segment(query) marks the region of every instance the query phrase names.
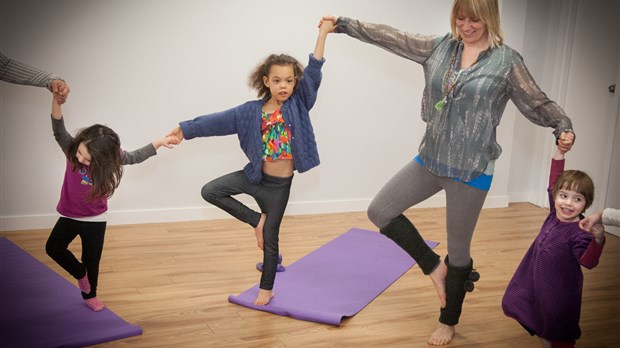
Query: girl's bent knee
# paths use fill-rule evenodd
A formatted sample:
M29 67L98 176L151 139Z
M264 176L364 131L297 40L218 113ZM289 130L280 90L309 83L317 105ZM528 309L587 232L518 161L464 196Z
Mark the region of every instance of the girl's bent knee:
M45 248L46 252L47 255L53 258L54 256L54 255L58 254L58 248L54 246L54 244L49 241L46 244Z
M201 195L204 200L210 203L212 203L217 200L216 194L215 196L213 193L213 191L209 185L207 184L208 185L204 185L201 191Z

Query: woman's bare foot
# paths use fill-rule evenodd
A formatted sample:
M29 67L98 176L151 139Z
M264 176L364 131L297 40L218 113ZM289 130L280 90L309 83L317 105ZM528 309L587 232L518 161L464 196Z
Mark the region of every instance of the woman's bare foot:
M446 288L445 290L446 283L447 267L444 262L440 260L439 264L433 272L429 275L436 289L436 291L441 303L441 308L444 308L446 305Z
M255 232L258 246L262 251L264 248L263 229L264 223L266 219L266 214L262 213L258 224L255 228Z
M257 296L253 303L255 305L260 306L267 305L274 296L275 295L272 290L268 290L260 289L259 287L259 291Z
M427 342L429 345L433 345L437 346L449 344L452 340L455 334L455 326L450 326L440 323L439 324L438 328L432 333Z

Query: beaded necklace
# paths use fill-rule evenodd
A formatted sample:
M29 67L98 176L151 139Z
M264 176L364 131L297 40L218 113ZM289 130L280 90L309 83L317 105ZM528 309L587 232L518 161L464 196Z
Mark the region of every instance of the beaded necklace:
M452 54L449 64L448 68L445 73L443 79L442 84L442 88L443 98L434 105L435 109L440 110L446 105L448 96L452 92L455 87L460 76L463 70L464 69L459 70L457 75L452 84L450 85L451 75L456 64L456 56L459 46L457 43Z

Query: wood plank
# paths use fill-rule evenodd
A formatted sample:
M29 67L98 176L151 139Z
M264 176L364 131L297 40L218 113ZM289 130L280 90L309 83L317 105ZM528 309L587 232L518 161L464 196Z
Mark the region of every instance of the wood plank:
M437 324L439 304L430 280L415 266L353 318L346 319L341 327L312 323L252 310L226 302L228 295L241 293L258 282L260 274L253 266L262 259L251 228L233 219L206 221L114 226L108 227L101 268L99 297L107 306L124 319L143 328L143 335L100 345L104 347L140 346L145 347L325 347L427 347L426 340ZM482 210L471 249L475 264L482 277L473 293L467 295L456 337L450 347L539 347L539 340L529 336L515 321L504 316L501 309L501 301L506 285L527 249L537 234L548 211L528 203L515 203L506 208ZM607 234L606 246L599 265L591 271L584 270L584 291L581 326L583 332L578 347L620 347L620 238ZM295 261L353 227L376 230L363 212L316 215L286 216L282 225L280 239L285 264ZM435 250L445 256L445 208L410 209L406 212L427 239L442 243ZM0 233L72 282L71 278L46 255L44 249L49 230L7 231ZM70 248L79 255L80 245L77 239Z

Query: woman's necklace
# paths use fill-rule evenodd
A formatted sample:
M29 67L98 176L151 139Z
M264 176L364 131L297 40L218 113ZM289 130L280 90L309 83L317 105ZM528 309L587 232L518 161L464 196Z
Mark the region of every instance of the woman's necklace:
M449 64L448 68L445 73L443 79L442 84L442 88L443 98L434 105L435 109L440 110L446 105L448 95L452 92L455 87L460 76L463 70L461 68L458 72L457 75L452 83L450 83L452 73L453 69L456 65L456 57L459 46L457 44L452 54Z

